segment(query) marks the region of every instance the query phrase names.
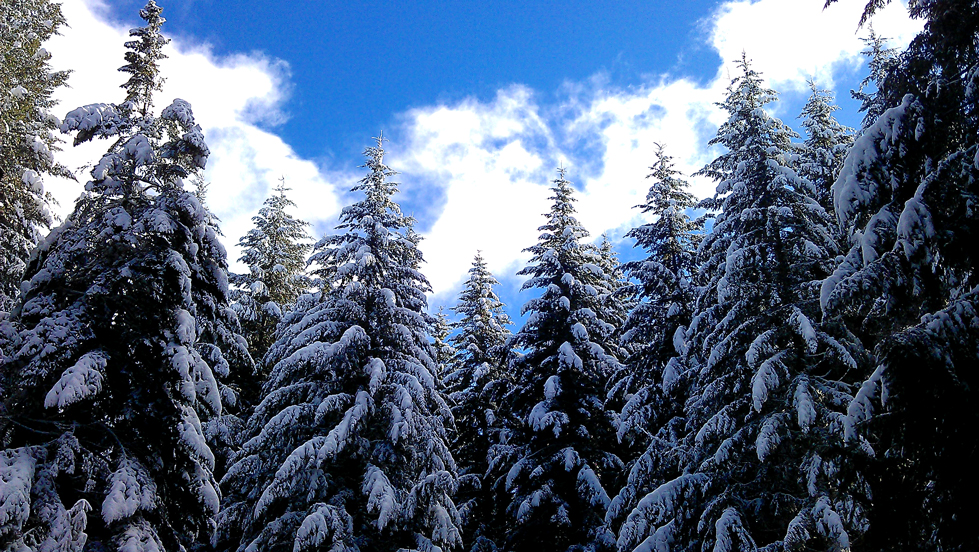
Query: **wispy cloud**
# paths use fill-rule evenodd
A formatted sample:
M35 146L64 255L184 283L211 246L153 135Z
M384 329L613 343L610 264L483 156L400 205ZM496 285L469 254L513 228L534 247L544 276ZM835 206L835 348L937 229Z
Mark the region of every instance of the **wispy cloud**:
M833 87L838 72L858 68L863 61L860 52L864 47L859 37L866 36L866 29L857 29L865 3L861 1L840 1L823 10L823 0L766 0L750 1L724 2L710 19L711 43L724 61L717 78L726 80L735 60L740 58L743 50L775 88L785 91L792 89L805 90L807 79L813 78L824 87ZM892 39L895 44L906 45L921 28L921 23L909 19L902 3L892 2L874 16L872 24L880 35Z

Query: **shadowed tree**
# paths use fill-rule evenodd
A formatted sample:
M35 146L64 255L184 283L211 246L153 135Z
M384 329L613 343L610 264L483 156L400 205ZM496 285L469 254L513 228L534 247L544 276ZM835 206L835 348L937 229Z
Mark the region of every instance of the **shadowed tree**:
M924 22L924 29L898 57L873 43L880 60L871 75L877 89L870 104L878 115L867 123L851 149L833 189L836 214L849 239L850 250L821 290L825 315L844 322L875 351L876 365L864 375L865 383L848 408L848 423L858 428L852 438L869 437L876 447L873 512L867 546L880 550L975 550L979 545L971 504L979 488L979 478L974 467L979 459L979 422L977 393L979 282L975 243L979 230L975 208L979 187L979 118L976 107L979 96L979 6L960 0L910 1L909 15ZM887 1L868 3L865 19Z
M214 454L205 439L204 422L221 420L223 389L217 379L252 366L228 301L226 258L210 216L184 182L203 168L209 152L188 103L177 99L157 116L152 113L152 93L159 85L157 64L163 44L161 9L151 0L140 13L147 26L132 30L124 70L141 78L126 83L127 100L120 104L93 104L68 113L61 130L76 132L75 144L97 137L113 141L94 169L72 214L39 247L27 269L25 292L11 314L12 353L2 366L4 392L0 431L5 449L0 454L0 469L4 483L0 500L0 543L12 549L57 550L180 550L209 535L219 506Z
M452 416L437 386L437 369L430 340L431 317L425 315L428 281L417 269L422 260L412 218L404 215L392 198L397 191L393 170L384 164L382 143L366 149L368 174L352 190L363 194L363 199L343 209L337 234L323 239L316 246L311 261L327 291L302 296L282 322L278 338L265 358L272 371L248 426L249 438L222 483L229 496L220 518L216 545L221 550L303 551L322 550L346 551L447 550L461 546L460 520L452 499L457 486L456 468L448 448L445 426Z
M659 449L639 467L647 469L673 465L674 475L640 498L619 531L619 550L649 549L753 551L758 547L793 550L805 547L840 551L849 549L866 528L867 488L854 460L862 458L845 441L844 406L852 396L853 378L862 357L853 336L819 325L817 282L827 275L836 247L828 215L810 193L809 184L789 168L794 133L762 108L776 98L743 57L738 64L744 73L733 80L720 107L729 114L710 144L723 146L726 150L700 172L718 182L716 196L703 204L719 211L699 250L702 287L679 348L683 353L664 381L668 388L677 378L687 386L682 439Z
M521 311L529 316L524 326L513 338L513 347L524 352L515 356L509 368L517 378L512 390L504 397L504 408L517 420L495 453L510 458L505 479L508 522L505 538L505 550L526 551L609 550L614 539L604 526L604 513L609 503L608 490L617 489L623 466L617 452L613 414L604 408L604 387L619 364L613 353L617 348L611 339L616 327L605 318L608 313L600 298L608 283L598 250L581 242L588 234L574 217L572 188L561 169L552 189L552 205L537 244L527 249L532 255L529 265L518 273L530 276L523 288L541 290L542 295L527 302Z
M513 379L505 368L510 333L507 327L511 323L493 287L499 284L490 272L481 253L477 252L457 304L453 309L461 318L454 326L456 333L450 339L455 352L445 382L452 406L456 429L451 448L460 470L460 490L457 497L463 521L464 535L471 551L496 551L502 544L499 538L505 526L505 513L498 507L493 480L500 474L494 474L489 461L491 448L500 441L500 433L504 426L499 409L502 397L513 383Z

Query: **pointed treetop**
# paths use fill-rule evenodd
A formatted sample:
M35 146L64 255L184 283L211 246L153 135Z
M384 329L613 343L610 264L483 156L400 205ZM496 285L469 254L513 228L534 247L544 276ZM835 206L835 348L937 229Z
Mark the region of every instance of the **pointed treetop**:
M368 147L368 150L376 150L378 155L377 160L378 164L383 162L384 148L384 142L389 141L388 139L384 138L383 134L383 130L381 130L378 136L373 138L377 144L372 148Z
M862 39L865 47L861 52L866 60L869 73L860 83L858 89L850 91L851 97L862 103L857 111L865 113L861 128L865 129L874 123L883 112L891 106L886 96L886 81L889 75L899 64L899 50L888 46L889 39L877 34L870 25L869 36Z
M285 193L292 189L286 186L286 180L283 174L279 179L279 184L273 190L278 193L281 198L285 198Z
M146 5L140 12L140 16L148 25L130 30L129 35L137 40L126 41L125 46L128 50L125 55L126 64L119 71L131 73L129 80L121 86L127 91L126 102L132 102L137 110L144 116L148 115L152 107L152 93L161 89L164 79L160 76L159 61L167 57L162 52L162 48L170 41L161 34L160 30L165 20L161 15L163 10L153 0L149 0Z
M383 145L386 140L381 132L379 136L374 138L376 144L365 149L364 154L367 159L361 167L369 169L369 173L351 191L364 190L370 198L374 192L389 196L396 192L398 183L386 180L400 173L385 165L383 160L385 151Z

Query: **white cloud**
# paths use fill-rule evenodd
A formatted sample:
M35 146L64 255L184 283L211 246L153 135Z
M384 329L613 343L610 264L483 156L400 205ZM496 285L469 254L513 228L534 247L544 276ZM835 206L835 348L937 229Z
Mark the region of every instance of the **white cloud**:
M210 184L208 204L221 220L231 261L238 258L237 239L251 227L250 218L258 209L280 177L285 176L293 198L299 206L296 215L314 223L332 218L339 210L333 177L311 161L301 158L279 137L259 124L273 124L284 119L280 109L288 93L288 68L286 63L257 54L216 56L206 44L194 44L174 39L164 52L169 57L160 64L166 81L155 102L158 109L179 97L192 103L198 123L202 126L211 151L205 175ZM129 39L127 27L107 21L107 7L98 0L68 0L61 6L69 25L47 45L54 67L72 69L69 87L58 90L59 112L63 114L75 107L92 103L121 101L124 93L119 87L127 77L116 69L123 64L124 42ZM74 148L67 144L59 159L71 168L93 163L104 153L107 143L97 141ZM74 199L81 191L80 183L52 180L46 184L61 204L59 211L62 216L70 212ZM82 169L75 174L83 183L88 173ZM351 180L345 177L341 183L345 185Z
M490 269L498 273L510 270L522 248L531 245L541 223L540 214L548 209L546 184L554 162L545 156L553 149L549 131L529 90L520 86L498 92L496 100L487 104L468 99L455 106L440 106L410 111L405 118L405 156L396 161L406 174L429 184L446 187L446 203L441 215L428 233L422 245L427 263L426 271L436 293L451 288L460 281L469 267L476 250L482 250ZM539 143L547 144L542 148L532 147Z
M704 86L679 76L662 76L639 87L624 89L609 87L600 75L585 83L570 83L560 104L546 109L537 105L531 92L518 87L503 91L491 102L479 102L473 99L409 112L404 133L409 137L407 171L446 186L444 210L421 244L428 262L426 269L436 294L449 294L464 278L474 249L484 249L491 269L498 275L509 275L526 257L517 253L537 240L536 230L549 206L547 188L559 161L570 165L569 178L585 188L578 196L579 221L596 237L605 231L619 236L642 218L633 207L643 200L648 189L645 181L655 142L664 143L680 171L689 176L712 158L706 144L724 116L713 103L721 99L742 49L774 87L784 90L804 90L811 75L823 86L831 86L833 75L860 65L863 46L856 31L862 3L842 2L824 11L821 0L764 0L726 2L706 22L710 42L724 61L713 81ZM877 33L905 46L921 26L909 20L901 5L895 2L872 19ZM689 177L693 192L702 198L713 193L714 183L701 177Z
M862 63L860 37L866 35L866 29L857 29L865 2L859 1L840 1L825 9L823 0L746 0L724 3L710 20L712 30L712 44L724 62L719 72L719 78L727 80L729 72L734 75L733 63L745 52L756 70L760 71L775 88L805 90L807 78L813 77L822 87L834 87L833 76L840 68L854 69ZM901 2L892 2L880 10L871 20L877 34L906 45L921 28L920 22L910 20Z
M713 104L721 99L734 61L743 50L776 89L804 91L806 79L813 75L823 87L859 64L862 44L856 31L862 2L840 2L823 11L822 0L747 0L725 3L703 22L706 40L724 60L712 82L702 85L677 75L664 75L632 88L612 88L600 74L585 83L568 83L555 102L540 104L533 90L515 84L503 89L490 101L467 99L454 104L425 106L400 115L401 126L389 162L402 172L408 197L445 199L421 243L427 262L425 269L437 294L447 298L464 278L474 252L481 248L492 270L501 277L512 274L527 257L520 250L534 243L548 207L549 186L559 163L570 167L569 177L584 191L577 196L580 219L595 236L607 230L619 234L639 220L633 206L643 200L654 141L664 143L681 171L689 175L711 158L705 144L724 115ZM289 88L287 65L259 54L217 56L205 45L173 40L163 70L168 80L157 104L161 107L178 96L191 101L213 152L205 175L211 183L209 204L222 221L229 247L250 227L250 219L281 174L286 177L299 207L295 215L320 226L338 213L338 193L332 181L346 188L360 176L335 173L297 155L273 130ZM63 8L71 27L49 44L55 66L75 69L69 88L58 93L63 111L88 103L119 101L124 76L115 70L122 62L125 27L107 22L106 9L98 0L67 0ZM894 2L872 20L877 32L903 46L921 28ZM95 161L104 149L104 142L67 150L60 158L71 167ZM66 213L80 188L79 184L50 183ZM693 190L699 197L711 194L713 183L692 177Z

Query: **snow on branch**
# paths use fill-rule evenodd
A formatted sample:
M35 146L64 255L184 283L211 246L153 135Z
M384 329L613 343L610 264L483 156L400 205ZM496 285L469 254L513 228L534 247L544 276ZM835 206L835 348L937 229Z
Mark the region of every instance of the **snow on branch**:
M108 358L100 349L85 354L71 367L64 371L58 381L46 395L44 403L45 408L55 408L62 409L87 397L97 395L101 390Z

